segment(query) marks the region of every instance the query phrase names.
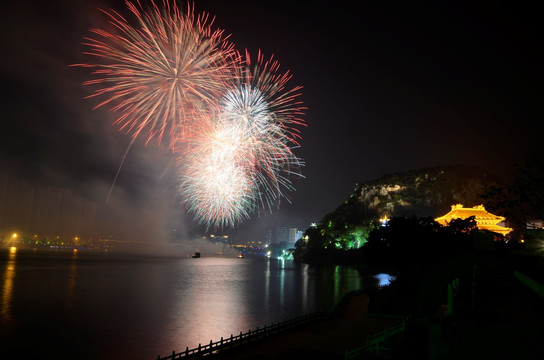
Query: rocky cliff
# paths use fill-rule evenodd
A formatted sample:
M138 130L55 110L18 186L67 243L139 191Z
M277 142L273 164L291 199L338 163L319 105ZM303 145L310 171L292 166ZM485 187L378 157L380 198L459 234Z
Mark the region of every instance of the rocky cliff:
M357 185L353 194L369 213L376 213L380 216L409 216L413 215L422 217L442 215L450 210L451 205L459 203L470 207L485 203L481 196L484 192L486 185L499 185L500 183L495 176L479 168L460 166L442 166L415 170L402 173L391 174Z

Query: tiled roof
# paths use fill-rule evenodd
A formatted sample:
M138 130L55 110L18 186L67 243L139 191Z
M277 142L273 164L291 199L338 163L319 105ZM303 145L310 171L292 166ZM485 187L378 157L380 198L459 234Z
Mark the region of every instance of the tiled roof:
M447 225L447 223L454 219L465 219L474 216L479 229L483 230L487 230L504 234L508 233L513 229L496 225L506 218L492 214L485 210L484 205L478 205L471 208L466 208L461 204L457 204L452 206L451 211L444 215L435 219L435 221L443 225Z

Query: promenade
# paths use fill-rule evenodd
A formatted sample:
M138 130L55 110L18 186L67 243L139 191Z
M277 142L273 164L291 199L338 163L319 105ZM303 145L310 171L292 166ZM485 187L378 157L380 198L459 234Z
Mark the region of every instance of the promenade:
M234 360L251 359L280 359L284 360L297 359L344 359L345 349L353 349L363 345L367 336L379 332L400 322L398 319L386 319L367 316L369 297L363 292L350 298L343 309L338 309L338 313L325 320L320 320L308 325L249 344L238 347L215 356L213 358Z
M445 317L443 306L438 307L430 316L409 321L405 332L395 337L388 345L387 357L373 356L357 357L363 359L373 358L449 360L462 359L544 359L544 299L514 276L514 269L510 264L492 263L482 267L476 287L476 304L457 316ZM345 351L354 349L364 345L368 336L378 333L401 320L376 317L368 313L369 303L372 299L364 292L352 297L330 318L223 352L211 357L217 359L231 360L254 359L344 359Z

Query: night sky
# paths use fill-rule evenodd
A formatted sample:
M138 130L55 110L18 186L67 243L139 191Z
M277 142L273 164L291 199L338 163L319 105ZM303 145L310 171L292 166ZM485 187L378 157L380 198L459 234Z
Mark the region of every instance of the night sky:
M296 191L289 194L292 203L282 202L279 210L254 216L232 233L260 235L268 226L286 226L304 229L333 210L351 194L356 184L386 174L432 166L456 164L479 166L508 181L512 176L515 162L519 162L542 141L542 28L538 10L527 2L514 2L502 7L496 2L415 2L352 1L326 2L196 0L196 9L216 16L215 24L229 34L239 50L262 51L277 58L283 71L290 70L293 75L290 85L303 85L303 100L308 109L304 118L308 126L302 130L302 147L294 152L307 163L302 172L306 178L294 181ZM1 29L2 129L0 133L0 171L37 184L71 189L75 194L97 202L99 210L97 227L104 229L154 237L176 226L190 233L194 230L193 222L173 200L176 185L172 172L173 158L164 144L136 142L128 154L109 202L105 200L130 139L111 124L117 115L104 108L93 110L97 100L83 98L91 92L80 84L91 76L83 69L68 65L90 61L82 53L81 43L91 27L103 27L103 16L96 8L126 9L122 1L6 1L1 7Z

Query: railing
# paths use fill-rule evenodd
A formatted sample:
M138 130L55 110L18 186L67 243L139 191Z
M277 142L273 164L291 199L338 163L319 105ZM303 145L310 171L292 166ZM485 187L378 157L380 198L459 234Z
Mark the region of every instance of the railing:
M350 359L360 358L363 353L372 353L379 354L384 348L383 346L387 340L400 333L404 332L406 325L406 318L398 324L397 324L385 329L381 332L368 336L364 345L355 349L345 351L345 360Z
M544 298L544 286L538 282L517 270L514 270L514 276L524 284L534 291L537 294L542 298Z
M222 336L220 341L214 342L211 339L209 344L203 345L199 344L198 348L190 349L187 347L185 351L177 353L174 350L171 355L164 357L158 356L156 360L193 359L212 355L228 349L260 339L275 334L318 320L325 319L324 313L319 312L315 312L283 322L264 327L253 331L249 330L246 334L241 332L236 336L232 335L225 339Z

